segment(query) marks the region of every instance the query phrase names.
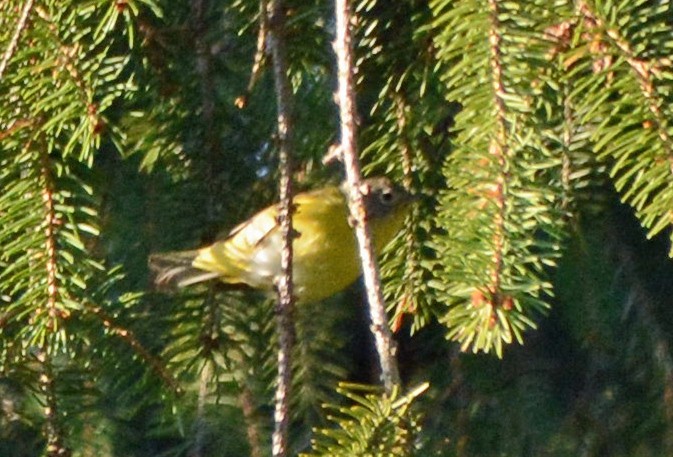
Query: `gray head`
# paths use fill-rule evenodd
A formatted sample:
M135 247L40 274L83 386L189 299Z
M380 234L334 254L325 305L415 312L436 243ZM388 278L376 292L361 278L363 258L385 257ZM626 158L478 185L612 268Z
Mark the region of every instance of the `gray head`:
M395 210L412 202L415 198L407 191L402 187L394 183L386 177L376 177L363 180L359 190L362 193L368 216L372 218L378 218L386 216ZM343 192L347 195L347 183L344 182L341 187Z

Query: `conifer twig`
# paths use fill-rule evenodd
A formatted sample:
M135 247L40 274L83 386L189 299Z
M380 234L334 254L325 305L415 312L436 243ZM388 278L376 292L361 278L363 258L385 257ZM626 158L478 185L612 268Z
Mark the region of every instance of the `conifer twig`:
M257 82L262 74L266 59L266 48L268 29L268 24L267 5L266 0L259 0L259 26L255 53L253 63L249 80L246 88L245 93L236 98L235 105L240 109L244 108Z
M362 191L362 180L355 139L356 124L355 99L353 88L353 63L350 24L350 6L348 0L335 0L336 16L336 39L334 45L337 58L338 76L338 91L337 95L340 113L341 133L341 152L348 184L349 196L349 207L362 261L364 280L367 291L372 332L374 336L380 364L382 381L387 392L391 392L394 386L400 384L399 372L395 355L396 349L387 320L384 301L380 283L380 276L374 252L371 234L367 223Z
M161 360L156 357L142 344L133 331L118 324L113 316L104 311L102 307L91 304L85 307L85 311L101 320L104 326L110 334L118 337L130 346L141 358L147 362L158 376L172 389L174 393L179 395L183 392L178 382L173 376L165 367Z
M49 344L45 339L45 343L37 355L37 359L41 366L41 374L39 380L39 387L44 397L45 430L44 430L46 441L46 451L45 455L48 457L71 457L72 451L64 444L64 435L60 423L60 412L58 406L57 395L55 387L55 376L49 351Z
M33 6L34 0L26 0L24 5L14 33L9 44L0 61L0 79L2 79L4 72L9 61L16 50L21 33L25 28L28 17Z
M269 0L268 5L268 31L267 42L272 58L277 106L277 116L280 178L280 190L279 219L283 242L281 257L281 275L278 279L277 287L279 299L276 311L277 326L279 338L277 383L275 396L274 431L272 439L272 456L277 457L285 457L288 453L289 408L291 383L291 355L295 337L293 314L294 303L292 270L293 256L292 242L295 235L292 224L292 166L291 155L292 133L292 103L290 86L288 78L284 32L284 13L282 0Z

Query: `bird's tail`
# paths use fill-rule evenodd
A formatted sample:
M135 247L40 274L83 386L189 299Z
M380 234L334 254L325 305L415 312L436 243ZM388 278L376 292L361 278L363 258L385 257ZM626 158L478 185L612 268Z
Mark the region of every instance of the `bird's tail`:
M192 265L194 260L199 254L199 250L192 250L190 251L181 251L153 254L149 256L149 267L153 277L153 281L156 286L161 289L180 288L219 277L222 274L215 272L211 272L196 268Z

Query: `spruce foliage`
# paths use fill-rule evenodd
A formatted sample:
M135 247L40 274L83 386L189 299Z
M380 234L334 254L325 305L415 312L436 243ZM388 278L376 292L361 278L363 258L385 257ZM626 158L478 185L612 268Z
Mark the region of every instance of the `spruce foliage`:
M365 174L386 174L420 196L402 231L383 254L381 270L404 386L387 395L379 387L372 338L359 286L296 310L297 344L293 351L291 455L434 456L620 456L673 455L672 277L673 165L673 4L666 0L521 0L505 2L494 0L360 0L353 3L359 142ZM263 456L270 455L277 345L273 302L252 291L229 291L217 283L169 293L152 289L146 262L149 253L205 246L277 198L276 96L264 39L268 29L265 1L159 0L90 1L6 0L0 3L0 456ZM321 162L338 137L335 80L333 4L311 0L287 0L285 41L295 109L295 181L299 191L341 180L340 164Z

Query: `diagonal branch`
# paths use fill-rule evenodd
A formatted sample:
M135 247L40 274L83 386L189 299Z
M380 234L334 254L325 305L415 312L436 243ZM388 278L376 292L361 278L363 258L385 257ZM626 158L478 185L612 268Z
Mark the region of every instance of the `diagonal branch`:
M90 304L84 308L85 312L90 314L100 319L104 327L113 335L117 336L130 346L141 358L147 362L158 376L172 389L175 394L182 394L183 391L178 382L168 370L167 371L162 362L156 357L142 344L133 331L116 323L115 318L103 310L100 306Z
M380 275L373 248L371 233L366 221L366 215L362 192L362 179L355 138L356 124L355 99L353 77L353 61L350 25L351 19L349 0L335 0L336 16L336 39L334 45L337 58L338 74L338 102L340 110L341 134L341 152L345 168L349 192L349 207L362 261L364 281L368 297L372 332L374 336L381 369L381 377L387 392L391 392L395 386L400 384L399 372L395 355L396 349L387 320L384 301L380 283Z
M247 104L248 98L251 94L257 82L262 75L266 60L266 51L267 37L269 25L268 24L267 5L266 0L259 0L259 27L254 58L250 76L246 90L244 94L238 97L235 101L235 105L240 109L244 108Z
M16 28L11 40L0 61L0 79L2 79L5 70L9 62L16 50L21 33L26 27L28 17L33 6L34 0L26 0L23 7L21 14L17 23Z

